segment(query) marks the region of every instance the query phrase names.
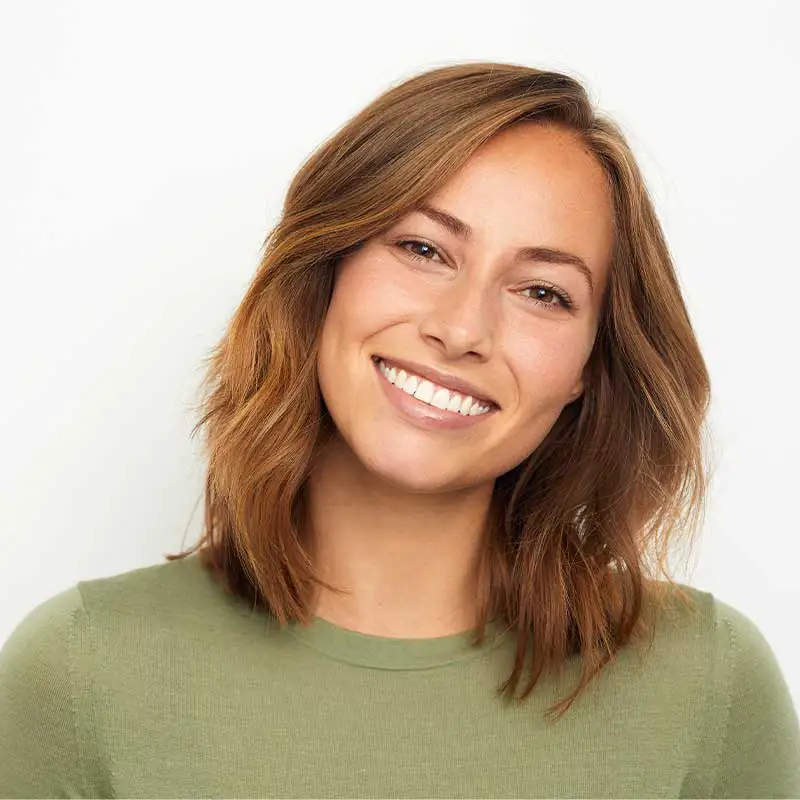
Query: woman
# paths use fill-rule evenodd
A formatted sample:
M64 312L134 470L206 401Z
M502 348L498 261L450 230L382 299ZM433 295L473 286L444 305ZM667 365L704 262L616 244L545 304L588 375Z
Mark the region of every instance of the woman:
M201 416L209 459L204 537L192 548L150 567L77 585L33 609L0 653L0 788L5 796L542 797L735 797L800 795L798 720L784 679L766 639L745 615L711 595L673 581L665 563L677 544L690 542L701 520L707 477L702 445L710 384L659 223L631 151L616 125L594 111L582 86L568 76L515 65L471 62L433 70L392 87L310 156L293 181L257 273L209 365Z

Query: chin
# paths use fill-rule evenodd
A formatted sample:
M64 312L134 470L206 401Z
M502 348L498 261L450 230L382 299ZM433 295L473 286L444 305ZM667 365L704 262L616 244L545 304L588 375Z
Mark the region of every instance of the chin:
M369 454L354 451L355 456L365 469L375 478L399 490L412 494L432 494L461 490L487 481L477 476L471 476L464 473L463 466L453 454L443 453L440 458L428 458L423 466L420 462L421 456L419 449L411 448L405 457L398 448L393 451L380 451Z

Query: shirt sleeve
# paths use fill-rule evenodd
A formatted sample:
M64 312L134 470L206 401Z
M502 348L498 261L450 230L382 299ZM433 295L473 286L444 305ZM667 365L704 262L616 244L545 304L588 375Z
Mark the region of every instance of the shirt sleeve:
M87 791L74 717L74 684L71 666L76 619L84 613L79 589L75 586L43 602L27 614L12 632L0 651L0 797L85 797Z
M719 755L711 798L800 798L800 727L789 689L771 647L754 622L738 610L715 598L717 658L727 659L727 668L719 671L726 679L727 712L719 743Z

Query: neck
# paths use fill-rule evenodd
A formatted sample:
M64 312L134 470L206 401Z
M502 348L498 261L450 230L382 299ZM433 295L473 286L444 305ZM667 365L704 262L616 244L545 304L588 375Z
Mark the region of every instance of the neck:
M368 634L400 638L430 638L464 632L476 624L478 575L493 484L442 493L411 494L368 471L342 439L335 435L315 465L306 486L306 541L317 577L348 593L342 595L317 586L311 605L312 613L337 625Z

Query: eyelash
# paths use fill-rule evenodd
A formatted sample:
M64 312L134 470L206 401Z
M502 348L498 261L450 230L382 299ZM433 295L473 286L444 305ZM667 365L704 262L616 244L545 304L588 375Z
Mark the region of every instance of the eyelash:
M552 294L558 298L562 307L568 311L574 310L574 305L571 299L567 293L548 283L539 283L527 287L520 291L525 291L539 289L543 289ZM412 252L404 246L410 244L422 245L439 254L438 248L429 243L421 240L405 239L394 243L397 247L403 250L413 259L419 261L431 261L433 260ZM549 310L554 308L553 303L545 303L534 297L526 297L531 301Z

